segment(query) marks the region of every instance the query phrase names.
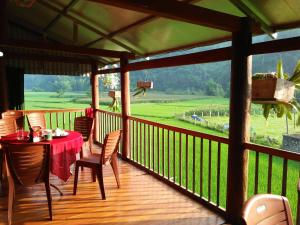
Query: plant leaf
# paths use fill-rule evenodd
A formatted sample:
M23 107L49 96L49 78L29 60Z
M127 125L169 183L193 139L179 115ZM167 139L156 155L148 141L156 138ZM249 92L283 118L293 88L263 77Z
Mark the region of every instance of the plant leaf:
M269 116L272 105L270 104L264 104L263 106L262 104L263 111L263 115L265 118L267 120Z
M282 60L281 58L279 61L278 59L277 68L277 77L281 79L284 79L283 65Z

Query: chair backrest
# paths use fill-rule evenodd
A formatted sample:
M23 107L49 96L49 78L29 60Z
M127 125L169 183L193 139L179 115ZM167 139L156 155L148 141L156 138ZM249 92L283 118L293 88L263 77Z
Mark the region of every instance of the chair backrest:
M35 113L31 113L27 114L28 122L30 127L37 126L39 126L43 128L46 128L46 123L45 114L43 113L37 112L33 112Z
M24 113L22 111L14 110L10 110L8 111L7 111L3 113L2 114L2 118L4 119L9 118L14 119L16 120L16 124L18 128L24 128Z
M26 144L12 144L4 143L3 147L6 158L9 171L14 180L17 184L26 186L44 182L49 179L49 172L50 150L50 145L44 144L34 144L30 143Z
M255 225L257 224L262 225L284 224L289 225L293 224L290 206L288 201L286 197L270 194L259 194L252 197L244 204L242 216L246 225Z
M3 136L5 136L9 134L16 133L17 128L16 123L16 121L15 120L10 118L5 118L7 119L0 119L0 137Z
M102 156L100 160L101 165L102 164L105 164L110 161L112 155L117 153L120 139L121 139L121 136L122 130L116 130L118 131L114 131L106 135L103 146L102 151Z
M90 137L93 125L93 118L88 117L84 116L80 116L82 117L76 117L74 123L74 130L81 133L84 141L88 141Z

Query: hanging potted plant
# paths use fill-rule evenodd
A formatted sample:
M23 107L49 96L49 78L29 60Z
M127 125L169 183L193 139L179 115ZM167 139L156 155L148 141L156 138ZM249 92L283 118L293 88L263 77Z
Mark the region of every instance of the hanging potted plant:
M137 81L136 90L135 88L133 96L136 96L141 94L145 95L146 91L149 89L153 89L153 81L147 80L148 75L148 71L146 70L145 72L146 76L146 80L139 80ZM151 57L147 57L146 60L149 60L150 58Z
M264 118L268 119L270 112L274 111L279 118L285 115L290 119L292 119L292 113L298 113L298 120L297 124L300 124L300 106L297 100L294 96L295 89L300 89L300 60L298 61L293 73L291 77L286 73L284 73L283 69L282 60L279 60L277 66L277 73L259 73L255 74L252 78L252 99L253 103L262 104Z
M119 78L117 74L118 73L112 73L110 74L104 75L102 76L103 84L106 88L110 89L108 93L108 96L112 98L112 101L110 105L109 103L109 108L114 112L119 111L119 98L121 97L121 93L119 90L115 90L118 88L119 84ZM113 65L113 67L116 67L116 65Z
M141 94L145 95L145 94L148 88L149 89L153 89L153 82L151 81L143 81L139 80L141 81L137 81L137 87L134 91L133 97L134 96L136 96Z

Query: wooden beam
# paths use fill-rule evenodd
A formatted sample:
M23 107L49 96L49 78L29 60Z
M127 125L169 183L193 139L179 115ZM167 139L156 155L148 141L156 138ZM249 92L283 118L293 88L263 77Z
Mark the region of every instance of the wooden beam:
M104 74L116 73L120 73L121 69L119 68L111 68L109 69L99 70L97 71L97 75Z
M205 26L228 31L236 31L240 26L240 17L238 17L216 11L177 1L173 0L142 0L138 1L134 0L113 0L115 1L107 0L90 0L88 1L106 4L126 9L140 12L154 15L184 22Z
M64 13L62 13L62 16L71 20L81 26L101 36L102 36L110 41L126 50L133 53L137 55L142 55L142 53L141 53L135 49L132 48L128 46L120 41L114 39L108 35L97 28L96 28L81 20L74 16ZM49 2L44 0L40 0L40 1L36 2L51 10L59 13L60 11L60 9L50 4L49 3ZM83 47L87 47L89 46L85 46Z
M259 24L262 30L272 38L274 39L276 38L274 35L274 34L276 31L262 19L250 8L242 1L240 0L229 0L246 15L251 18Z
M243 145L250 140L250 116L251 94L252 60L252 56L250 55L251 35L250 21L245 19L242 24L239 32L234 32L232 42L232 53L231 76L230 103L229 137L228 160L227 191L226 213L227 221L232 224L240 224L240 220L242 211L242 207L247 198L248 172L248 152Z
M277 52L290 51L300 50L300 37L292 37L294 38L289 38L276 40L258 43L253 44L251 48L251 54L264 54Z
M59 51L77 54L82 55L90 55L107 57L114 58L120 58L122 54L123 55L125 55L129 58L133 60L134 56L132 53L126 52L122 52L109 50L90 48L85 48L76 46L60 44L56 43L38 42L34 41L18 40L8 40L4 42L1 42L0 45L1 47L20 48L36 49L40 50Z
M120 59L120 67L121 71L120 75L121 85L121 93L122 113L122 127L123 131L122 142L122 156L123 158L127 158L130 150L130 129L128 116L130 116L130 85L129 72L126 68L128 64L128 59L126 55L123 55Z
M230 60L231 58L231 47L226 47L228 48L224 48L211 50L183 55L170 57L151 60L133 63L128 64L127 69L130 71L158 68L168 67L179 66L197 64L201 63L205 63L221 61Z
M96 61L94 59L86 58L80 58L64 56L56 56L37 54L16 53L12 53L8 52L4 55L6 55L6 58L11 59L29 60L32 61L43 61L56 62L71 63L86 64L90 64L94 61ZM98 62L99 64L103 64L104 63Z
M66 13L80 0L71 0L67 6L61 11L58 14L54 19L49 22L47 26L42 30L45 32L47 32L51 27L55 25L64 14L68 14Z

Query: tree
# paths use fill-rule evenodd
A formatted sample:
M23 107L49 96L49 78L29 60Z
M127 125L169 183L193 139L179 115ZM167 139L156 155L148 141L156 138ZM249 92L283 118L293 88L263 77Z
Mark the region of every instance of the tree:
M70 90L71 88L71 83L69 79L67 77L63 76L57 76L53 83L52 84L52 85L54 89L57 93L58 95L58 97L62 97L66 91Z

